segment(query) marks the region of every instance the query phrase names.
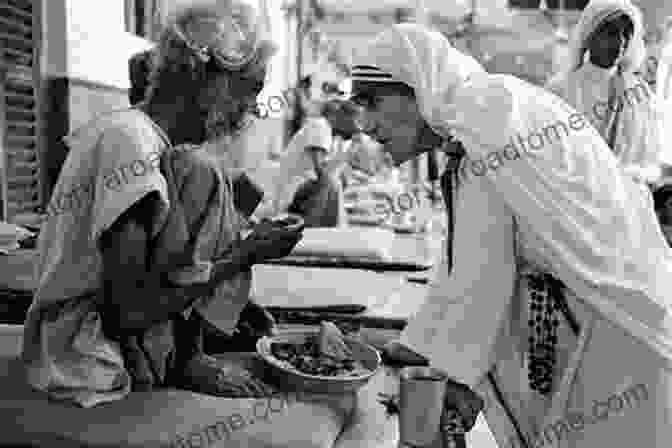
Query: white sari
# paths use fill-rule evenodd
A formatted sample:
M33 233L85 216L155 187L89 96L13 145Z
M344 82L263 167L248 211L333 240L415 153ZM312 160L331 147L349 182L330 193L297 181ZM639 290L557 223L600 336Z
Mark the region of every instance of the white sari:
M460 165L461 180L456 199L453 272L444 265L438 270L425 303L403 331L400 342L427 358L454 379L475 389L486 399L486 419L500 447L563 447L567 448L668 447L672 429L672 255L659 228L648 190L627 176L600 135L582 116L553 94L508 75L487 75L473 59L455 50L443 36L412 24L397 25L380 35L367 50L371 63L413 87L423 116L435 130L445 136L451 134L464 144L467 155ZM564 298L580 330L575 334L566 320L560 320L552 394L543 395L529 387L527 363L528 312L531 290L526 273L548 273L565 285ZM531 151L512 152L513 142L550 129L564 122L569 131Z

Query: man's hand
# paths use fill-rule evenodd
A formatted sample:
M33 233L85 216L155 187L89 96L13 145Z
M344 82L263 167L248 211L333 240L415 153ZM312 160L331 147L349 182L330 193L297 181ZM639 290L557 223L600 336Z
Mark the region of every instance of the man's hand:
M264 336L273 336L276 332L276 322L272 315L263 307L255 302L250 300L241 313L237 328L240 336L256 340Z
M184 373L187 387L194 391L210 395L231 398L261 398L270 396L275 392L272 388L253 376L251 372L238 363L214 358L206 355L198 355L189 362Z
M239 249L243 258L249 266L262 263L267 260L282 258L290 254L303 235L302 230L287 230L282 228L278 228L271 225L261 228L255 228L251 235L240 243Z

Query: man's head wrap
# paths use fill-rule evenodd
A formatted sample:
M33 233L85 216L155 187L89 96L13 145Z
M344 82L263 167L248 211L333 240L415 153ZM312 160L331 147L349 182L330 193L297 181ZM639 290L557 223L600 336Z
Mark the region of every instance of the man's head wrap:
M261 16L255 8L243 0L221 0L217 1L200 1L193 5L181 8L171 14L167 22L164 34L169 33L183 42L202 63L214 62L221 70L238 71L243 70L256 60L267 59L275 52L276 48L268 38L268 31Z

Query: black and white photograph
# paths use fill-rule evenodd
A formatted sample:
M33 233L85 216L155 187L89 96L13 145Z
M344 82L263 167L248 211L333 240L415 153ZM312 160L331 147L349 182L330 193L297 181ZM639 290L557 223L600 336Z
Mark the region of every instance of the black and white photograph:
M0 0L0 419L0 448L665 448L672 439L672 0Z

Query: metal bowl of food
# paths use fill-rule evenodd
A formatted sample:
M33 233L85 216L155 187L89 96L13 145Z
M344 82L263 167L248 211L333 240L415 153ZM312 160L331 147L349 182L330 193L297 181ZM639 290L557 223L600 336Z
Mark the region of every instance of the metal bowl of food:
M321 334L321 330L298 330L271 337L263 337L257 343L257 351L268 367L270 376L279 387L291 389L295 391L328 394L341 394L354 393L368 382L377 372L382 365L381 356L375 348L352 337L341 336L351 355L346 360L338 360L316 353L317 340Z

